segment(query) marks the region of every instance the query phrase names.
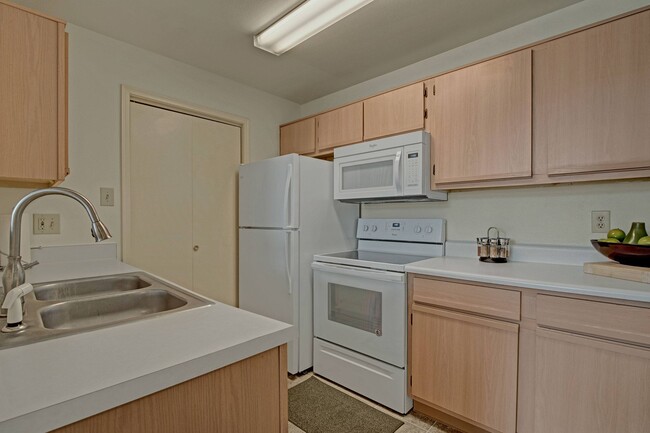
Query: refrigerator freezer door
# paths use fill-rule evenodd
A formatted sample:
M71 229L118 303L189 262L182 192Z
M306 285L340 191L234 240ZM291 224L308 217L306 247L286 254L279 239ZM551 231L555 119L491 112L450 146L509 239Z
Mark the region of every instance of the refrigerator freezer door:
M288 345L288 372L294 374L298 372L298 358L299 354L298 337L298 329L300 324L299 305L299 232L294 230L250 229L239 229L239 305L242 309L294 325L296 329L295 337Z
M239 172L239 187L240 191L239 210L239 227L270 228L299 228L299 157L295 153L278 157L242 165Z

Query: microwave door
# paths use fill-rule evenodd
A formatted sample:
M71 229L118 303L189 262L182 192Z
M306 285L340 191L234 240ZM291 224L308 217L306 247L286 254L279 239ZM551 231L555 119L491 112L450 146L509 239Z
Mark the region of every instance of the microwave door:
M393 197L403 195L403 172L402 168L403 162L403 148L371 152L357 155L352 155L335 159L334 198L339 200L369 198Z

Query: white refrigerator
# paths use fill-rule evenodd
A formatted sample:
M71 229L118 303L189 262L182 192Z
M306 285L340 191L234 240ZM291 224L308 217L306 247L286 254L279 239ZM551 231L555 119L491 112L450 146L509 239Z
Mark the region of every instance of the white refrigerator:
M312 367L313 347L313 282L311 266L314 254L356 249L355 226L360 211L358 205L333 201L333 166L331 162L290 154L240 166L239 177L239 306L243 309L294 325L296 329L294 339L288 343L288 372L295 375Z

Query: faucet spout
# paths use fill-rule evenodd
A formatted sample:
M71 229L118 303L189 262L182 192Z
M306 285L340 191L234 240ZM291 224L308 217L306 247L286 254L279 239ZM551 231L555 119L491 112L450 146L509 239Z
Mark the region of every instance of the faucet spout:
M87 213L91 221L91 233L97 242L112 238L110 232L101 221L94 206L86 197L79 193L70 189L69 188L47 188L34 191L26 195L17 203L12 212L10 224L9 247L9 251L8 262L3 274L2 278L4 293L0 293L0 303L11 290L25 282L25 276L20 256L21 232L22 217L26 207L33 201L41 197L49 195L62 195L73 199L83 206ZM6 314L6 310L0 310L0 318Z

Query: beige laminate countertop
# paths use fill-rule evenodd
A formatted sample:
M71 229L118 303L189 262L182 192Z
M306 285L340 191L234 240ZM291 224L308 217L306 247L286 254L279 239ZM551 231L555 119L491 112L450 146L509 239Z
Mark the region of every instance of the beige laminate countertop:
M294 328L290 325L216 302L199 308L162 315L158 317L113 326L16 347L0 348L0 433L31 433L46 432L145 396L281 345L293 338ZM85 260L78 260L94 251L86 246L41 253L42 264L27 273L27 282L38 282L133 272L139 270L106 255ZM48 254L59 258L69 255L72 261L48 263L44 256Z
M650 284L641 283L593 275L584 273L582 266L522 262L511 262L498 264L481 262L476 258L467 258L446 256L413 263L406 266L406 272L461 280L565 293L633 301L650 302Z

